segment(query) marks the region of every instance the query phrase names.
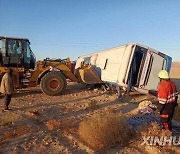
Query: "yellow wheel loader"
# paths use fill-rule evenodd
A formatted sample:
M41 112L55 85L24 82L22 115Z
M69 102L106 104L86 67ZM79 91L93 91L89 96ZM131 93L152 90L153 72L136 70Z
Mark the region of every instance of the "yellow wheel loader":
M7 67L9 67L13 69L13 79L14 87L18 89L18 88L29 87L33 87L40 84L40 86L42 90L45 94L54 96L55 95L59 95L64 89L66 85L66 79L70 79L72 81L77 82L78 80L74 74L71 70L71 63L69 58L63 60L61 59L55 59L57 60L50 59L46 59L42 61L37 61L36 63L36 59L30 47L30 42L28 39L24 38L19 38L5 37L1 36L0 39L0 82L1 80L3 75L5 74Z
M101 83L101 81L96 73L91 66L85 66L80 69L76 70L76 75L74 74L73 69L75 65L71 62L69 58L65 59L51 59L47 58L42 61L37 61L30 47L30 41L25 38L20 38L6 37L0 36L0 82L2 77L5 73L7 68L10 67L13 71L13 78L14 88L19 89L25 87L34 87L40 85L41 89L45 94L53 96L58 95L63 91L66 86L66 79L69 79L74 82L89 84Z

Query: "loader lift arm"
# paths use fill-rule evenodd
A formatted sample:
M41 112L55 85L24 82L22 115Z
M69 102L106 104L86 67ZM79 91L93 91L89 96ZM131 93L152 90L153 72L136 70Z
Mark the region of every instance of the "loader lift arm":
M71 81L75 82L79 81L78 80L74 74L72 73L71 68L71 63L69 58L65 59L62 59L64 60L58 59L55 60L51 59L46 59L42 62L44 62L44 67L50 67L50 66L57 69L62 71L62 72L65 76L65 77L70 79Z

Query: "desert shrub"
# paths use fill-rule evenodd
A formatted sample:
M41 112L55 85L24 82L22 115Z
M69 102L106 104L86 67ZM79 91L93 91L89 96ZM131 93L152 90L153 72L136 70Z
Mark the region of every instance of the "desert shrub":
M95 110L98 109L98 105L96 101L94 100L90 102L89 105L89 109Z
M30 128L27 126L20 126L18 127L14 130L14 134L18 136L24 135L30 133L32 131L31 128Z
M61 126L60 128L63 129L68 129L72 128L76 126L76 120L74 118L70 117L71 118L64 118L60 120Z
M123 145L127 144L129 142L133 135L133 130L127 123L125 118L121 115L120 115L113 113L107 113L102 115L98 114L97 114L93 116L87 120L82 121L79 126L79 130L78 131L80 139L90 146L96 150L100 150L105 149L118 144Z
M6 116L2 119L1 124L2 122L2 126L8 126L12 125L13 120L13 116L7 115L9 116Z
M53 131L51 130L56 130L60 129L60 125L61 127L60 123L61 122L59 122L55 119L49 119L46 123L46 125L48 129L48 130Z
M14 136L15 138L15 136L14 132L10 131L5 131L4 133L5 139L12 139Z
M17 114L11 112L11 113L8 114L1 117L0 118L0 125L5 126L10 126L16 121L20 119L20 116Z
M139 139L143 140L143 137L152 136L159 136L157 137L166 136L170 136L171 134L171 132L167 130L162 129L158 123L154 122L150 124L146 124L139 127L137 131L137 135Z

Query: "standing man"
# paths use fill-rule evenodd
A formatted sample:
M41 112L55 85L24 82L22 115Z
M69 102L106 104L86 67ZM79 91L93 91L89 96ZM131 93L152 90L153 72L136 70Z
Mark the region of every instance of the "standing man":
M160 77L160 82L158 90L158 100L160 104L160 115L161 119L164 129L171 130L172 128L171 124L171 120L172 120L175 108L178 104L177 105L178 93L176 88L176 84L175 86L174 82L170 81L170 79L167 71L163 70L161 70L158 75L159 79Z
M4 110L8 110L9 109L8 107L11 101L11 97L14 89L13 86L12 76L12 72L13 72L11 68L7 68L7 71L4 75L1 82L1 93L5 94L4 95Z

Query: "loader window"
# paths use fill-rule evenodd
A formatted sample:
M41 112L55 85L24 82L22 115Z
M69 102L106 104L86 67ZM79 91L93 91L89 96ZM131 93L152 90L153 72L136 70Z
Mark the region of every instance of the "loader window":
M21 41L17 40L8 40L7 43L7 52L8 56L17 56L22 54L22 45Z
M24 58L24 67L27 68L29 67L30 63L30 52L29 43L27 42L22 43L24 44L24 56L23 54Z
M30 68L34 69L36 60L34 55L32 51L31 52L30 44L28 42L24 42L24 67L29 69Z
M2 67L2 41L0 39L0 64Z
M6 47L5 40L2 39L0 42L1 53L4 58L6 56L6 52L5 45Z
M2 47L2 41L0 39L0 53L2 53L2 49L1 51Z
M14 41L12 40L8 40L7 43L7 53L9 57L13 52L13 47Z
M26 55L29 59L31 55L31 51L29 46L28 44L27 49Z

